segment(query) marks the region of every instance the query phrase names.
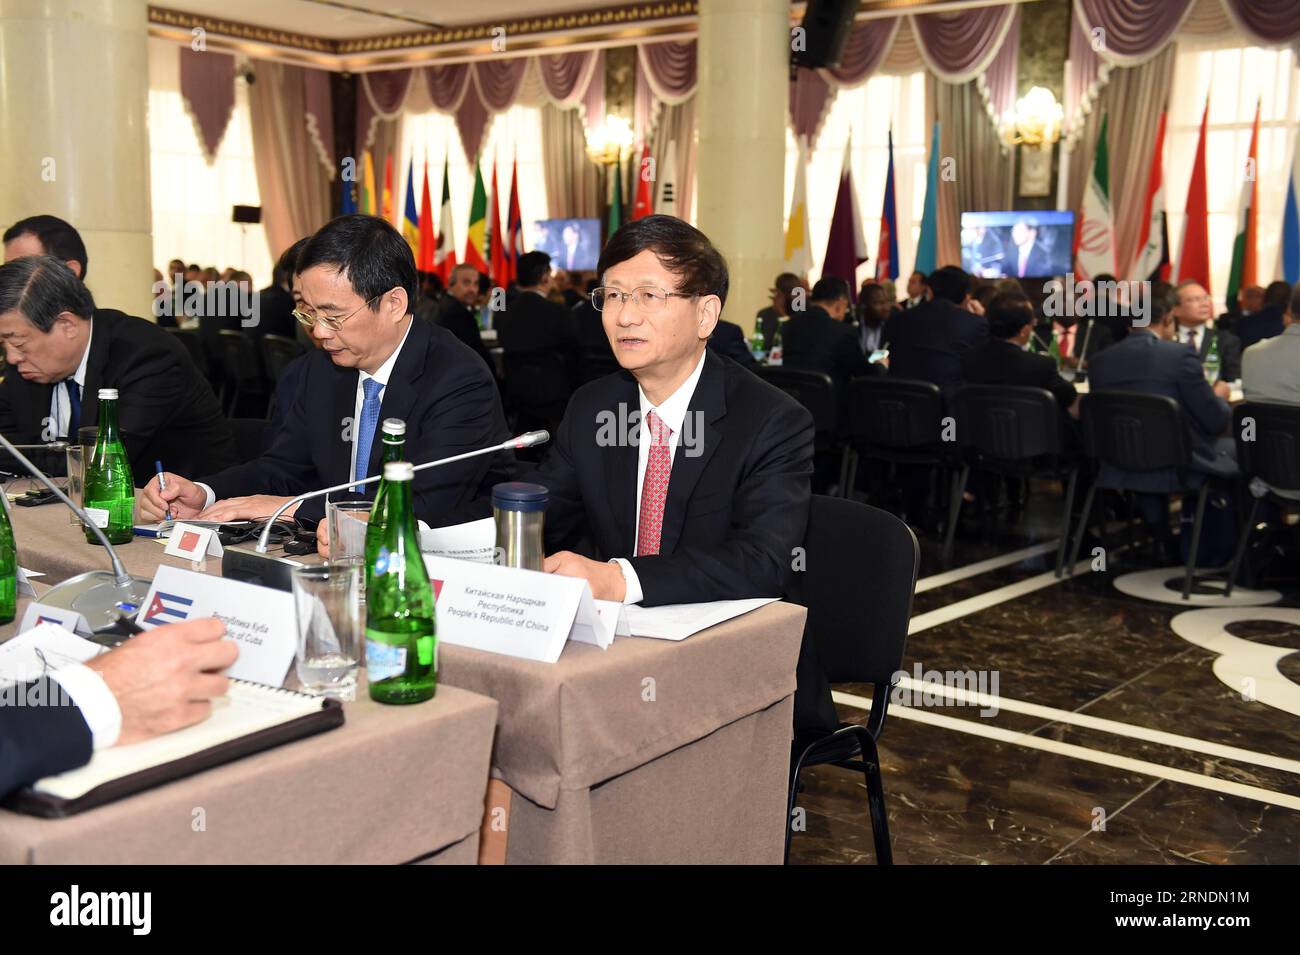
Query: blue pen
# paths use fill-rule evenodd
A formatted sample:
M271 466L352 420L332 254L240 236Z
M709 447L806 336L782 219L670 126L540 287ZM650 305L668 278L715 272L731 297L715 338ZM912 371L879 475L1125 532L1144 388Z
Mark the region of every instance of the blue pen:
M160 460L156 460L155 464L159 483L159 488L160 492L166 490L165 480L163 467ZM171 520L172 518L170 507L168 507L165 513L165 519Z

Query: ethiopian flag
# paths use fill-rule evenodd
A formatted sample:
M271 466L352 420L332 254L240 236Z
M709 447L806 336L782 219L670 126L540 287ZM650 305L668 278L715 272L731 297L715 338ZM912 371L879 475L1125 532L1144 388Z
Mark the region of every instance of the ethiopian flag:
M480 164L475 162L475 182L469 217L464 262L475 267L482 273L487 274L489 270L485 256L486 237L487 197Z
M1237 231L1234 239L1231 266L1225 296L1226 307L1231 310L1237 303L1239 290L1257 284L1257 260L1258 174L1258 143L1260 123L1260 104L1258 99L1239 206Z

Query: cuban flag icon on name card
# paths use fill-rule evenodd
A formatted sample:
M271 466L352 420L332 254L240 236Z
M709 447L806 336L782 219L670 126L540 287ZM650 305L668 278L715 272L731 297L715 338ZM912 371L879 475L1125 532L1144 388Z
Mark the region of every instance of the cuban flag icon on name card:
M193 603L192 599L159 591L154 595L144 619L145 623L155 625L178 622L187 619L189 610Z

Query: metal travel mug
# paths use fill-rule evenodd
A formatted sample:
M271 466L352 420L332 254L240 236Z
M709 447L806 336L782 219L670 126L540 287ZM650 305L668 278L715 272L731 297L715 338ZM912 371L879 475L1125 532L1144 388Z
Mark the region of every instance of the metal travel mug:
M494 485L492 499L496 529L496 560L500 565L539 571L543 569L544 546L543 541L543 524L549 489L540 485L522 482L507 482Z

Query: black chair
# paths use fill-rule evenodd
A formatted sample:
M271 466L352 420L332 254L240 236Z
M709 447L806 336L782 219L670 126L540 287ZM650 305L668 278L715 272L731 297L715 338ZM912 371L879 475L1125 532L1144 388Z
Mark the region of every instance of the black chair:
M1071 515L1078 475L1078 463L1066 454L1061 430L1060 409L1055 397L1046 389L1016 386L964 385L957 392L957 436L966 458L960 482L954 484L955 499L950 504L959 516L962 499L961 491L970 468L1007 477L1026 478L1048 476L1062 480L1065 494L1055 572L1056 577L1062 577L1069 540Z
M1169 493L1197 493L1197 503L1185 571L1182 595L1184 600L1190 599L1204 514L1209 488L1209 478L1202 480L1198 488L1193 488L1190 481L1191 443L1181 408L1175 400L1166 396L1127 391L1105 390L1082 395L1080 407L1084 454L1098 465L1108 464L1124 473L1140 473L1173 469L1180 489ZM1069 560L1070 574L1076 562L1099 484L1095 479L1086 496ZM1134 490L1122 481L1114 490Z
M1230 596L1235 585L1261 499L1267 497L1286 509L1300 507L1300 499L1279 496L1278 490L1300 496L1300 405L1287 405L1246 401L1235 408L1233 427L1242 482L1249 488L1251 503L1228 574L1225 596ZM1247 433L1248 423L1253 430Z
M621 367L609 348L583 348L578 351L578 371L580 383L584 384L619 371Z
M234 438L238 457L238 463L245 463L258 457L264 452L269 424L264 418L229 418L228 423Z
M259 356L250 338L242 332L229 329L222 329L217 332L216 345L219 352L224 373L220 397L227 416L232 418L241 410L241 399L246 397L263 398L266 393L266 387L262 374Z
M807 766L828 764L864 772L877 861L882 865L893 862L877 745L885 721L891 688L902 665L919 563L919 544L907 523L883 510L854 501L813 495L805 541L806 569L795 574L786 598L808 608L803 640L813 640L818 661L830 682L864 682L873 684L872 704L866 725L842 724L831 733L797 737L793 744L785 838L787 860L800 771Z
M275 387L287 365L306 352L307 348L295 339L269 333L262 336L260 340L260 348L262 363L266 379L269 384L271 396L268 402L267 419L271 420L275 411Z
M503 354L504 396L513 417L516 431L543 428L555 433L571 395L570 372L567 361L561 353L548 350L525 352L507 352Z
M199 332L195 329L169 328L168 331L176 337L187 350L196 368L203 377L211 379L208 357L204 348Z
M815 430L814 447L815 452L833 451L842 447L840 475L842 496L848 496L843 482L847 464L847 445L840 440L836 393L833 379L824 372L786 368L781 366L759 366L755 371L761 378L793 398L806 408L812 416Z
M942 558L945 565L951 562L957 515L965 480L962 474L964 464L955 436L945 441L944 404L938 385L929 382L884 376L851 379L849 383L847 435L849 452L846 486L851 488L855 483L858 463L861 458L884 461L892 466L903 465L933 466L949 471L951 475L946 532Z

